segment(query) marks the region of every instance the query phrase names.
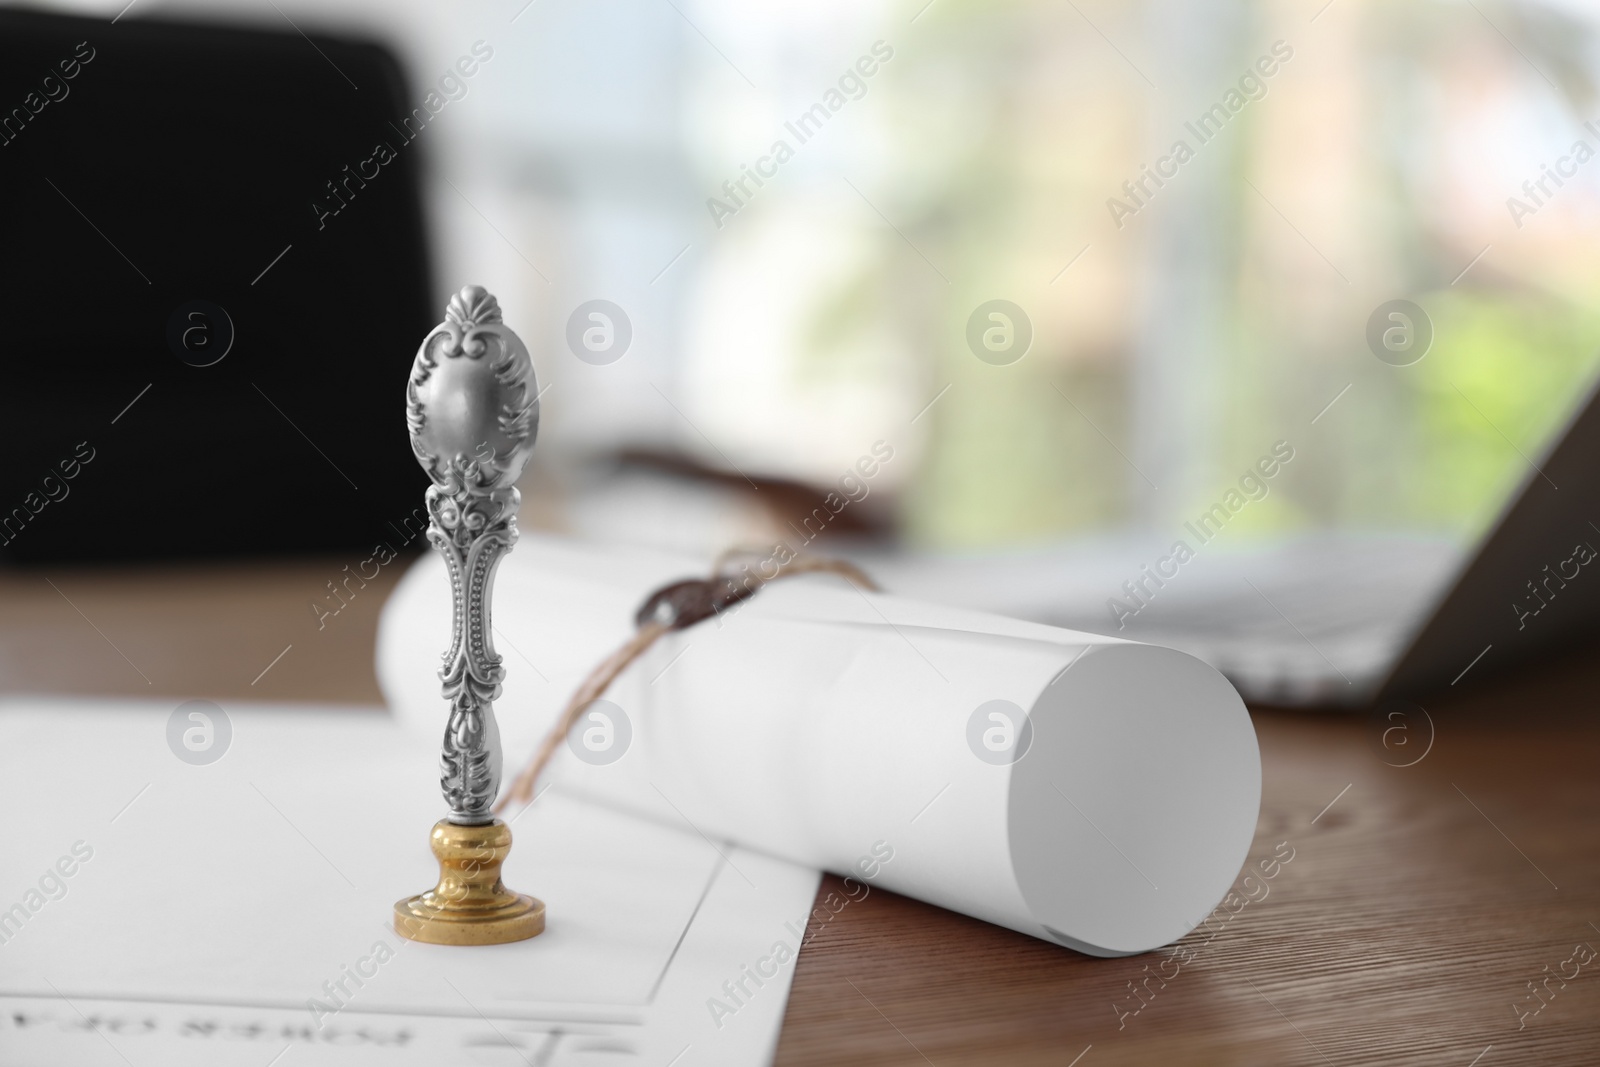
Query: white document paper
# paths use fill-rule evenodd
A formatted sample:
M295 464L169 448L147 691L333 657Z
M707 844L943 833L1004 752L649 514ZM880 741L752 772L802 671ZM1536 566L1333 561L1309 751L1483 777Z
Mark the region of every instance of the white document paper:
M1224 897L1247 855L1259 809L1261 764L1253 728L1239 696L1218 672L1193 657L1171 650L860 591L834 577L814 575L777 580L728 612L662 639L616 682L599 714L580 723L571 744L610 743L626 750L609 764L560 750L548 775L560 786L809 866L874 878L896 891L1089 953L1110 956L1149 950L1184 936ZM707 562L639 551L599 550L527 534L501 566L495 597L495 642L509 669L498 710L509 770L528 756L585 674L634 632L633 613L655 587L706 572ZM443 722L433 671L448 637L450 602L444 567L430 554L408 572L386 605L379 636L379 676L391 709L422 736L438 736Z
M169 720L180 702L0 701L0 809L10 813L0 871L0 1064L150 1065L479 1064L489 1065L764 1064L771 1059L819 874L694 831L629 817L552 789L515 819L505 883L546 902L548 930L531 940L502 946L447 947L408 942L391 931L392 904L432 886L439 871L426 842L442 810L437 784L437 740L408 735L382 710L223 705L231 732L222 758L206 766L186 764L169 745Z

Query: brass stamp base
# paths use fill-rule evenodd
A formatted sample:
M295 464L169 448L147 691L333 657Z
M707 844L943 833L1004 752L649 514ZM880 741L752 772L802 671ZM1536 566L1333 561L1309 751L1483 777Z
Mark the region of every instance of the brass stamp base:
M433 827L429 842L440 864L440 882L431 890L395 903L393 925L398 934L414 941L446 945L479 945L507 943L535 937L545 929L545 906L540 900L505 889L500 877L501 867L510 850L511 834L507 824L498 818L488 824L467 827L442 820Z

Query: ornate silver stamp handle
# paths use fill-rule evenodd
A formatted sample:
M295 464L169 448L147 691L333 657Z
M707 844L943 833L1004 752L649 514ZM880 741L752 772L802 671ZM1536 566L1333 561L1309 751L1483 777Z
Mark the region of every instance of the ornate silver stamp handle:
M433 483L425 495L431 521L427 535L446 561L452 587L452 638L439 674L450 711L441 751L440 782L452 824L471 826L490 823L501 776L502 754L492 703L500 694L505 671L492 641L491 604L495 568L517 539L515 519L521 496L514 485L533 453L539 409L533 365L523 341L503 323L496 299L479 286L466 286L450 300L445 321L432 330L417 352L407 388L407 420L413 452Z

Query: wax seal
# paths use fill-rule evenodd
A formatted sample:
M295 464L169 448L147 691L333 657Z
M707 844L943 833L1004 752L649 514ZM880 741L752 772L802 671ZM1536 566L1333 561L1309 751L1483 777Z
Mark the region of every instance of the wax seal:
M440 758L440 784L448 812L432 829L431 846L441 868L436 888L396 903L393 924L398 934L418 941L454 945L497 944L531 938L544 930L546 909L540 900L505 889L499 873L511 846L510 829L491 810L499 787L503 755L492 703L500 694L505 670L493 644L490 607L495 568L517 539L515 516L521 499L515 484L532 453L538 424L538 396L531 358L521 339L503 324L496 299L479 286L466 286L450 300L445 321L431 331L416 355L407 387L407 421L413 452L433 483L426 492L430 540L447 562L453 597L451 643L439 675L449 709Z

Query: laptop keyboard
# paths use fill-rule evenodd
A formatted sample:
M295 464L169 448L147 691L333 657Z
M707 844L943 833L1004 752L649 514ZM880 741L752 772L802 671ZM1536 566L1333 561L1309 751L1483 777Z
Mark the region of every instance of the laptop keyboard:
M1435 539L1328 534L1260 544L1252 550L1203 549L1160 588L1147 578L1148 599L1141 604L1121 586L1142 576L1144 565L1162 554L1152 546L1111 543L997 558L950 561L891 559L867 561L895 592L989 610L1059 626L1179 648L1218 667L1253 702L1288 704L1356 702L1369 697L1460 566L1461 552L1454 543ZM1138 612L1118 622L1106 600L1114 596Z

